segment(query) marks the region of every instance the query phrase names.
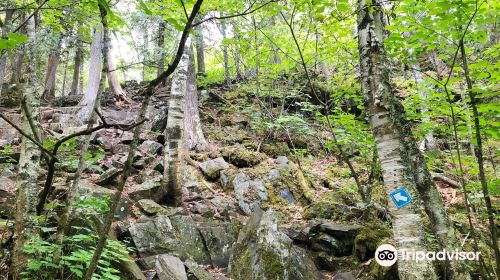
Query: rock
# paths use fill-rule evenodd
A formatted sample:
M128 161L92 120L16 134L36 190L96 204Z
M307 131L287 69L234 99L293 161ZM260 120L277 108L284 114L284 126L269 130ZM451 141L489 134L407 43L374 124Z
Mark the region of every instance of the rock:
M174 256L164 254L157 257L155 264L155 268L157 273L158 280L188 280L187 276L183 262L178 258Z
M81 179L78 183L76 187L79 192L78 195L81 196L90 196L98 198L103 198L108 199L112 197L115 193L115 190L108 189L97 185L85 179Z
M160 190L161 184L161 182L153 179L154 180L149 180L142 183L143 184L134 185L128 192L129 197L137 201L141 199L151 199L155 201L159 201L163 196L165 192Z
M192 218L188 216L175 216L169 217L165 215L159 215L153 219L132 225L129 230L137 250L141 257L145 257L160 254L169 254L177 256L182 260L191 258L200 263L205 264L209 264L210 262L201 237L197 228Z
M162 151L163 145L155 141L147 140L143 142L138 148L142 153L152 155L160 155L161 151Z
M291 170L291 168L289 164L288 163L289 160L288 159L286 156L279 156L273 161L280 166L285 168L289 170Z
M334 256L348 256L352 254L355 238L361 226L353 225L336 224L325 222L314 225L309 231L311 243L311 249L315 251L325 252Z
M213 214L210 208L205 204L201 202L195 202L193 203L194 207L194 212L198 213L205 217L209 217L214 215Z
M13 235L14 231L14 221L0 219L0 245L2 245L2 247L8 242ZM0 252L0 257L2 253L3 252Z
M145 212L146 214L153 215L155 214L164 212L166 209L161 206L154 201L149 199L142 199L137 202L141 210Z
M239 233L238 240L233 246L229 266L229 274L232 278L249 280L258 279L271 279L275 280L296 279L320 279L320 275L312 260L305 250L294 245L291 239L278 229L277 219L272 209L265 212L257 208L246 226Z
M159 110L159 114L155 116L154 117L151 123L152 123L151 127L151 131L158 132L162 133L161 132L165 131L166 126L167 122L168 112L168 107L166 106L162 106Z
M15 210L15 189L16 189L14 181L6 177L0 177L0 216L13 217Z
M382 241L391 237L392 231L382 224L369 224L358 231L354 243L354 251L357 258L361 261L366 261L374 257L375 252L378 246L385 242Z
M230 253L231 253L231 247L236 240L241 226L239 220L235 219L230 222L204 222L198 223L198 228L204 240L212 262L216 266L224 268L228 266Z
M296 201L292 193L289 188L285 188L285 189L280 190L280 197L286 200L291 203L294 203Z
M267 154L274 157L277 156L290 154L290 150L287 144L283 142L273 142L271 143L266 143L262 145L262 151Z
M103 173L102 173L96 181L96 184L101 185L101 186L109 183L114 181L122 171L123 170L113 167L110 168Z
M233 179L237 171L233 169L226 169L221 171L220 172L220 180L219 180L223 189L226 191L228 190L231 185L232 184L229 184Z
M262 201L268 201L268 194L266 189L262 182L257 180L252 180L247 174L243 173L238 173L235 177L232 182L234 191L239 205L241 209L245 214L250 215L252 211L255 207L260 205Z
M238 167L242 168L247 167L251 167L259 163L264 160L264 156L259 152L247 150L246 148L239 146L232 147L224 149L222 152L224 159Z
M333 278L333 280L354 280L356 279L352 274L351 272L344 272L340 273L337 273Z
M203 162L200 164L200 168L205 176L209 178L210 179L215 179L220 176L219 175L219 171L229 168L229 164L221 157L218 157L218 158L210 160Z
M215 280L215 278L210 275L207 271L202 268L195 262L191 260L186 260L184 264L186 268L188 280Z
M79 127L83 125L83 122L78 118L74 115L71 114L55 113L52 116L52 127L54 123L58 125L58 127L53 127L54 130L58 130L59 129L64 130L71 127Z
M281 179L282 177L279 170L277 169L271 169L268 174L268 175L265 176L265 180L266 179L270 181L275 181Z
M328 201L320 201L316 202L313 202L305 208L304 213L304 217L308 219L318 218L321 219L331 219L333 220L341 218L345 220L350 220L360 218L364 213L363 209L339 203Z
M52 104L57 107L66 107L77 106L83 97L83 95L67 95L63 96L60 96L56 97L52 100Z
M131 144L133 139L133 133L128 131L124 131L119 137L120 141L119 143L124 144Z

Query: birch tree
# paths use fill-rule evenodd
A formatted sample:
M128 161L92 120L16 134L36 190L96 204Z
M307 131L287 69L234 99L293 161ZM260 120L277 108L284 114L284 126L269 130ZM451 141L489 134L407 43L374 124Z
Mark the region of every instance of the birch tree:
M100 81L102 57L101 52L103 41L102 35L101 31L94 27L94 39L91 46L90 59L90 64L88 74L88 80L83 99L80 103L83 107L77 114L79 118L86 120L88 119L92 110L94 102L96 98Z
M16 199L15 222L14 232L15 238L12 261L12 273L13 279L19 279L20 273L28 262L23 251L24 246L35 233L34 229L35 223L37 195L38 190L37 183L40 168L39 163L41 156L40 149L31 141L25 137L22 137L21 144L21 152L16 183ZM29 63L26 72L29 76L25 87L22 94L22 101L26 110L21 110L22 121L21 128L33 138L39 140L40 135L37 127L30 124L38 124L40 121L40 98L41 88L38 80L35 74L35 63ZM34 61L34 47L36 46L35 29L35 20L33 16L28 20L27 27L27 33L31 43L24 46L26 53L30 61Z
M374 136L381 165L385 189L388 195L400 187L404 186L411 190L412 195L416 194L415 186L406 171L405 160L409 160L403 158L404 148L401 144L399 138L403 136L398 134L397 129L391 119L398 116L394 116L389 108L399 105L392 94L384 49L383 50L384 30L383 13L380 4L373 2L370 6L363 0L359 0L358 5L358 45L360 57L360 81L365 107ZM399 209L391 202L388 207L392 217L392 225L397 248L411 248L417 250L425 250L424 235L422 227L422 217L417 206L412 205ZM399 279L438 279L430 261L417 262L407 261L398 261Z

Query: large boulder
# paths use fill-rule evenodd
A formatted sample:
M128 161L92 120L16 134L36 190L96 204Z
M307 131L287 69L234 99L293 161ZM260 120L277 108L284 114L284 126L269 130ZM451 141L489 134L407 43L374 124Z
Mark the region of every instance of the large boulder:
M229 273L232 278L249 280L258 279L264 279L281 280L288 279L292 280L297 279L320 279L320 274L311 258L304 249L295 246L290 238L278 229L277 219L272 209L265 212L257 208L246 226L241 230L237 241L233 246L229 266Z
M262 201L268 201L268 195L267 190L262 181L258 180L252 180L250 176L245 173L238 173L234 178L232 183L236 198L241 209L245 214L250 215L255 207L259 207Z
M188 280L214 280L216 279L207 272L207 271L202 268L195 262L191 260L186 260L184 264L185 265L187 274Z
M169 254L177 256L183 260L190 258L199 263L206 264L210 263L209 258L204 246L202 238L193 220L190 216L175 216L169 217L165 215L160 215L152 219L145 222L133 224L129 229L132 238L141 257L145 257L160 254Z
M161 190L161 185L160 178L152 178L145 181L141 184L135 185L128 190L128 194L130 198L137 201L141 199L151 199L155 201L158 201L162 199L165 192Z
M164 254L156 257L155 267L157 274L158 280L188 280L184 265L182 261L178 258L174 256Z
M238 167L242 168L247 167L251 167L259 163L265 159L264 155L258 152L249 150L244 147L240 146L230 147L223 150L222 153L224 159Z
M219 175L220 171L229 168L229 164L221 157L219 157L214 159L203 162L200 164L200 168L202 171L204 175L210 179L215 179L220 176Z
M210 254L210 259L215 266L222 267L226 267L228 266L231 247L236 240L240 229L240 222L236 219L231 222L206 222L198 223L198 228L202 236L208 251Z
M323 222L312 226L309 232L311 243L311 249L315 251L324 252L337 257L348 256L352 254L356 236L361 227L357 225L337 224L327 222Z

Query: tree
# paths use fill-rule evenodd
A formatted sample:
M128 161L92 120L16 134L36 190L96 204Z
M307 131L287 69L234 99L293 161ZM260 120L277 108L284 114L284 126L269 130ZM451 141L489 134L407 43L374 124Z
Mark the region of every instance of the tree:
M62 35L59 35L57 41L48 58L47 68L45 78L45 87L44 92L42 97L47 100L51 100L55 97L56 83L56 75L61 53Z
M84 96L80 104L84 107L76 114L82 119L88 119L92 110L94 102L96 98L98 90L101 73L102 54L101 53L103 41L102 34L100 27L94 27L93 33L94 35L94 39L91 46L90 55L90 64L88 74L87 86L85 90Z
M75 95L79 93L78 90L79 81L80 77L80 69L82 64L83 54L83 48L81 39L77 36L76 41L76 49L74 57L73 68L72 81L71 83L69 95Z
M40 168L39 163L41 156L41 151L36 145L25 137L22 137L21 152L16 183L16 199L15 222L14 233L16 237L13 250L12 263L12 274L14 279L20 279L20 273L28 263L23 249L25 244L36 234L35 229L36 203L38 190L37 181ZM35 73L35 63L29 63L27 71L28 78L22 98L22 129L35 139L40 140L40 136L37 125L40 123L40 91ZM28 20L27 27L27 33L30 40L29 44L25 46L26 54L31 61L35 60L34 49L36 45L35 20L33 16Z
M412 195L416 195L416 191L412 176L408 173L409 159L405 152L405 147L400 138L412 135L402 135L399 121L405 117L401 104L397 101L393 95L389 79L388 63L385 55L383 43L384 37L384 22L382 8L378 2L373 2L369 5L363 0L359 0L358 5L358 39L360 59L360 82L367 115L375 139L384 179L384 185L387 195L403 186L409 189ZM394 235L394 239L398 248L406 248L425 249L423 229L421 228L422 218L417 207L413 205L398 209L394 204L390 203L389 208L392 217L392 224ZM398 263L399 279L438 279L430 261L418 262L402 261Z

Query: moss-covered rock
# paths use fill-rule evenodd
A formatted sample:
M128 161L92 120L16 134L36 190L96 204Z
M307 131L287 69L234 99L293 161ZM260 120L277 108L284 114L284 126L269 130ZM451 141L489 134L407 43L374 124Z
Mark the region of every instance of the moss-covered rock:
M320 279L319 273L314 263L305 250L292 244L292 240L282 232L278 230L277 219L272 209L266 212L256 209L248 224L241 230L237 241L233 246L229 266L230 276L235 279L255 280L257 279L262 280L309 279Z
M222 151L222 155L224 159L238 167L242 168L245 167L251 167L256 165L265 159L264 155L260 153L255 151L251 151L243 147L239 146L234 146L236 147L231 147L227 148Z
M391 237L392 232L386 225L379 223L371 223L362 228L358 233L355 240L354 248L356 257L361 261L365 261L373 257L377 247L384 242L381 242L386 239Z
M287 144L283 142L273 142L271 143L266 143L262 145L262 151L268 155L274 157L282 156L290 154L290 150Z

